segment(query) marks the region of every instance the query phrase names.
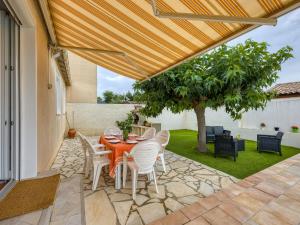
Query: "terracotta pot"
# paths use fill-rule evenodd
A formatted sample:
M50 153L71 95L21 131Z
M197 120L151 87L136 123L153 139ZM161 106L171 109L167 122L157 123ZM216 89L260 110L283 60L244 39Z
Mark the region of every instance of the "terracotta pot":
M68 137L71 138L75 138L76 132L76 130L72 128L70 129L69 129L68 133Z

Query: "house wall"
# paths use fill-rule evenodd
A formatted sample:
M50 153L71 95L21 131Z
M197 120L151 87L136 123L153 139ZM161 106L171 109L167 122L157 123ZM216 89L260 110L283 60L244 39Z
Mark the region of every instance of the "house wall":
M97 103L97 65L86 60L75 54L71 52L68 52L69 63L71 76L71 86L67 88L67 102L72 103Z
M53 59L50 59L48 45L48 35L41 15L39 11L38 2L34 0L15 1L8 0L16 13L22 24L20 28L20 125L21 129L20 134L20 178L23 179L36 176L38 172L49 169L63 140L65 128L65 115L56 115L56 100L55 77L56 65ZM48 82L54 86L48 90ZM62 86L62 91L66 89Z

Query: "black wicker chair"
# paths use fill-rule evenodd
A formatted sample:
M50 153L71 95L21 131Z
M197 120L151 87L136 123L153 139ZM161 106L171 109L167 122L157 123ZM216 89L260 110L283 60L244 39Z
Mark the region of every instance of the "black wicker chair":
M217 155L227 156L231 156L234 158L234 162L238 156L238 143L235 141L234 140L232 136L228 135L216 135L215 137L214 152L214 156L216 159Z
M206 143L210 143L208 142L214 143L215 141L215 136L218 135L223 135L223 134L231 136L230 135L231 133L232 132L228 130L224 130L223 126L206 126Z
M215 140L214 128L211 126L206 126L206 143L210 142L214 142Z
M279 153L280 157L282 155L281 148L281 141L284 134L283 132L278 132L277 135L262 135L258 134L257 137L257 150L260 152L265 151L270 152L274 152Z

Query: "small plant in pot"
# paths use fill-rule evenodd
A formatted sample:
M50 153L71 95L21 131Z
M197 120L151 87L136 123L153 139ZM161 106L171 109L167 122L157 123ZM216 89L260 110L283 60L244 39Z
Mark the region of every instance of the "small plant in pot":
M69 128L68 133L68 137L73 139L74 137L75 139L76 133L76 129L72 128L71 128L67 115L66 116L66 120ZM74 111L72 117L73 115L73 126L74 124Z
M132 130L132 126L134 119L132 113L128 113L127 115L127 119L123 121L116 121L117 126L123 131L123 139L126 141L128 139L128 135Z
M263 129L266 127L266 124L262 122L260 125L260 128Z
M298 133L299 129L299 127L295 125L294 124L291 128L293 133Z
M276 131L279 131L280 128L278 127L274 127L275 132Z

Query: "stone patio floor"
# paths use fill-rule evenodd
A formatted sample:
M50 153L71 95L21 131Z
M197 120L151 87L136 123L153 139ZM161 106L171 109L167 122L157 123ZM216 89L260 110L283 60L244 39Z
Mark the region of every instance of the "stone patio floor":
M129 177L126 188L119 190L115 190L114 185L114 180L106 173L102 172L98 188L95 192L91 192L91 181L87 178L83 178L86 221L86 225L142 225L150 223L169 214L172 214L182 208L190 205L198 201L202 198L210 195L229 185L239 180L224 173L168 151L166 151L165 158L166 162L167 172L163 173L161 165L158 161L156 169L159 190L159 194L156 194L153 182L148 182L146 176L139 176L137 195L137 199L133 201L131 195L131 181ZM56 159L51 169L58 169L61 173L61 180L70 177L76 174L82 174L83 166L83 153L81 145L78 138L73 139L65 139L59 151ZM96 143L100 137L88 137L92 142Z

